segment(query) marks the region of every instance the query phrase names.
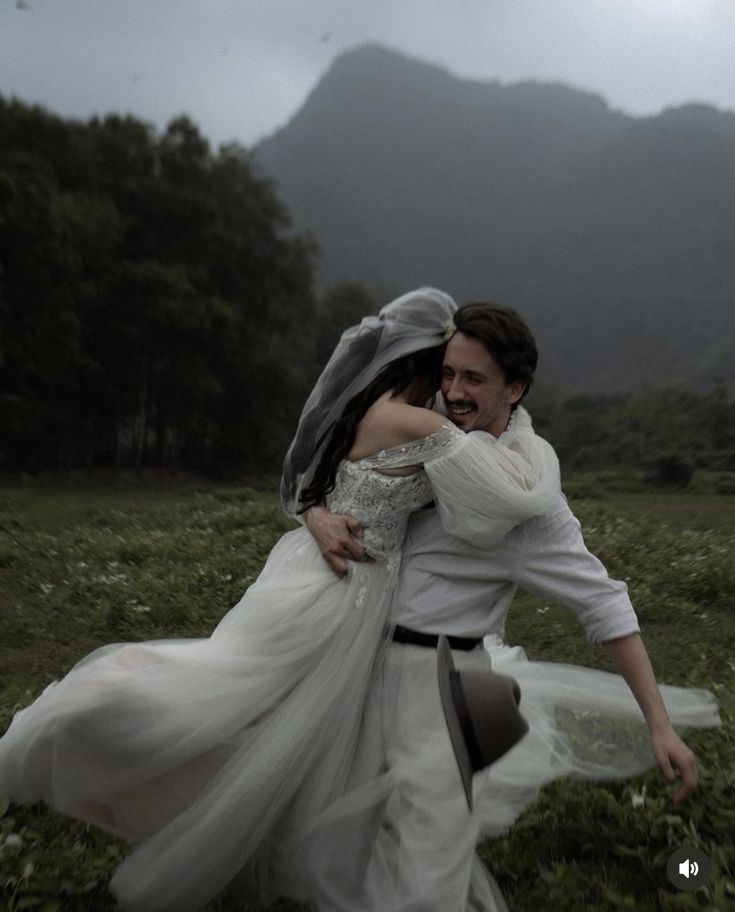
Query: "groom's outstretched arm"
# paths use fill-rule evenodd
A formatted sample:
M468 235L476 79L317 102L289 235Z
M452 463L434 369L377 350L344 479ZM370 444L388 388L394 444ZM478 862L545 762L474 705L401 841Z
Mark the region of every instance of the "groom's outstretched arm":
M681 739L673 729L661 697L647 651L639 634L634 634L608 641L604 644L608 656L626 680L642 711L647 723L656 760L666 779L672 782L680 779L680 784L674 795L674 803L678 804L694 792L698 783L698 765L696 755Z
M369 560L367 553L359 540L363 535L362 523L350 514L331 513L326 507L317 505L308 509L304 515L304 522L317 544L325 560L336 575L342 577L347 574L347 560L364 561Z

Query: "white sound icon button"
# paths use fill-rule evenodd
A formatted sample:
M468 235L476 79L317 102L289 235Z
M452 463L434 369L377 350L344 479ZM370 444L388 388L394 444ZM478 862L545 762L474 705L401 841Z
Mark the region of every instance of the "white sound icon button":
M692 877L696 877L699 871L699 864L695 861L690 861L686 859L679 864L679 873L688 879L691 873Z
M691 846L684 846L675 851L670 857L667 864L667 874L670 881L676 889L692 892L707 884L709 876L710 861L707 855L699 849Z

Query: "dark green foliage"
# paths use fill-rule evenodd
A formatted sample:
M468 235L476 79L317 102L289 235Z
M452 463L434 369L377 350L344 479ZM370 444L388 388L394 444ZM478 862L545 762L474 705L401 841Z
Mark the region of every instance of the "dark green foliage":
M376 313L383 302L378 300L369 290L360 284L345 282L328 289L322 299L317 313L316 328L316 360L318 364L326 364L342 333L345 329L360 322L363 317Z
M695 470L693 464L675 454L658 456L654 461L647 479L652 484L680 488L685 488L689 485Z
M64 121L43 111L0 99L0 466L22 469L101 465L210 467L226 460L259 465L283 453L313 372L312 344L298 328L314 323L312 264L315 248L310 238L287 233L290 219L268 180L254 176L246 151L230 145L215 153L188 118L176 118L160 137L138 120L113 116L85 124Z
M566 394L542 385L531 390L527 403L537 431L554 445L563 466L568 470L620 466L625 472L621 483L629 486L631 482L629 467L636 467L643 471L649 483L684 487L694 482L698 471L721 472L724 489L734 463L732 457L735 440L735 394L720 384L709 391L697 391L687 387L665 386L647 389L637 394L625 393L612 395Z

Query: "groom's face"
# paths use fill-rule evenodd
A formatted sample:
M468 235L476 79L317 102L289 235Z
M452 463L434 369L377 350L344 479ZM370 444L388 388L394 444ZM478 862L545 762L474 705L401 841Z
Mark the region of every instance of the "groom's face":
M464 431L481 430L487 431L497 437L504 431L510 418L511 406L521 398L524 388L521 382L507 383L504 373L482 343L476 339L457 331L449 342L444 359L441 388L449 419Z

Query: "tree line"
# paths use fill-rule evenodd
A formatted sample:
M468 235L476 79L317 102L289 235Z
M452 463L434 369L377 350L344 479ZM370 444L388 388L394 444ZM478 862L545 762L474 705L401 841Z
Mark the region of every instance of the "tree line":
M279 453L312 372L308 343L315 314L313 282L314 243L307 235L288 233L289 217L269 181L255 175L242 148L227 145L214 154L191 120L178 118L160 135L135 118L114 116L82 123L64 121L37 108L0 100L0 457L7 466L27 468L74 465L206 465L251 457L256 449L264 461Z
M607 467L636 468L653 484L686 487L697 469L726 473L735 472L735 397L731 388L720 383L708 388L697 388L676 384L646 387L638 391L604 395L591 395L583 393L563 393L548 386L530 391L529 404L537 430L553 443L564 468L571 471ZM735 493L735 484L730 480L723 483L723 493Z
M343 329L382 304L386 296L357 284L339 284L318 297L315 288L316 243L308 234L295 232L272 183L257 172L244 148L231 144L214 151L189 118L177 117L161 134L132 116L112 116L83 123L61 119L39 108L0 99L0 469L33 471L48 468L112 466L119 468L152 466L213 471L229 467L277 474L305 396ZM575 467L609 461L641 462L683 444L702 464L725 464L735 449L732 396L725 391L651 391L639 396L595 397L536 391L531 395L537 425Z

